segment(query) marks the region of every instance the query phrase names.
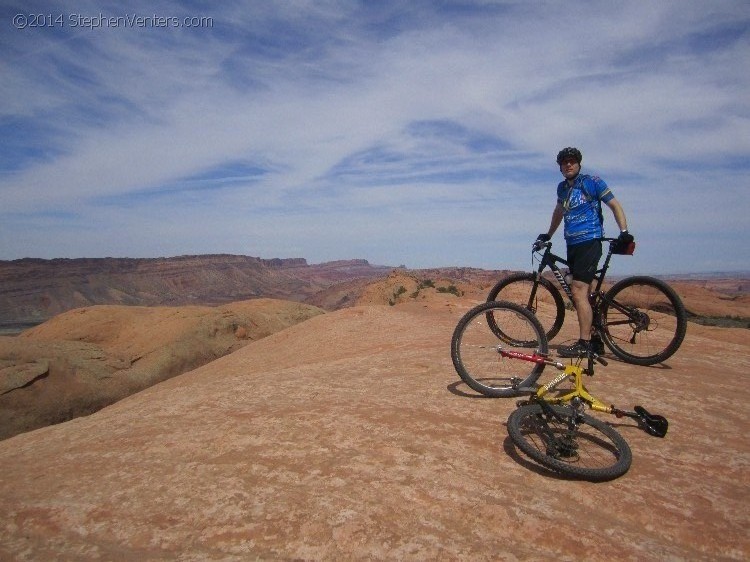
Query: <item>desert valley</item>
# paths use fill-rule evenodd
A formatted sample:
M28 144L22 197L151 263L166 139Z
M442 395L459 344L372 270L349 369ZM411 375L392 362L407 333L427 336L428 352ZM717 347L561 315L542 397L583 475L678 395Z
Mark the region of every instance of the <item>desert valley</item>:
M565 479L535 465L512 446L504 426L516 400L487 398L475 394L459 380L450 359L450 336L462 313L483 300L491 284L509 272L455 268L423 270L374 266L362 260L309 266L304 260L264 260L242 256L189 256L158 260L22 260L0 263L0 317L9 335L0 336L0 509L0 560L426 560L746 560L750 554L747 407L750 392L742 383L750 365L750 275L670 279L692 316L684 344L666 364L639 368L613 359L589 382L592 389L621 406L642 404L670 419L670 432L663 440L648 436L629 420L613 421L633 449L633 466L621 479L599 484ZM574 339L576 321L569 317L554 346Z

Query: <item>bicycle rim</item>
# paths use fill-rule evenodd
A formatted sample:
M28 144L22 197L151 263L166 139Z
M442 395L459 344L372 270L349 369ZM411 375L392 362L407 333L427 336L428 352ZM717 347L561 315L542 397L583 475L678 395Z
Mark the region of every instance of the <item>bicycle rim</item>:
M626 473L632 462L632 453L626 441L613 428L601 421L587 414L578 414L569 406L548 406L556 415L546 414L540 404L531 404L520 407L511 414L508 420L507 429L513 443L528 456L540 464L556 472L580 479L600 482L614 479ZM570 428L571 416L577 416L578 422L572 432Z
M673 289L659 280L648 277L632 277L619 282L606 293L602 302L601 323L603 339L615 355L629 363L641 365L651 365L662 362L675 353L683 341L687 325L686 313L683 304Z
M458 323L453 333L451 345L453 364L461 378L470 388L486 396L497 397L516 396L519 392L519 388L525 388L533 384L539 377L545 365L517 359L505 358L498 352L498 344L526 354L546 354L548 350L547 340L540 325L533 315L518 305L506 302L491 302L478 305L466 313ZM522 345L511 345L499 338L493 330L491 326L501 326L504 334L508 334L513 341L523 341Z
M552 340L560 330L564 321L565 309L564 303L559 291L546 279L542 277L537 284L534 273L524 273L512 275L498 282L488 294L487 301L506 301L519 304L536 316L543 328L548 341ZM503 334L500 328L495 328L498 337L508 339L507 334Z

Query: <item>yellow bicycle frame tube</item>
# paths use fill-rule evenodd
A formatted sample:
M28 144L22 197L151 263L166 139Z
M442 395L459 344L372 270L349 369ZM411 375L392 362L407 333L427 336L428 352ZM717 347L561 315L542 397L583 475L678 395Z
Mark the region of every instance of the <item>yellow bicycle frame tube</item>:
M548 383L541 386L536 393L536 397L552 404L561 404L570 402L572 399L578 397L583 401L593 410L605 413L614 413L614 406L607 405L602 402L589 393L583 383L583 368L579 365L567 365L563 372ZM574 384L574 389L567 393L560 396L552 397L546 397L544 396L564 381L573 376Z

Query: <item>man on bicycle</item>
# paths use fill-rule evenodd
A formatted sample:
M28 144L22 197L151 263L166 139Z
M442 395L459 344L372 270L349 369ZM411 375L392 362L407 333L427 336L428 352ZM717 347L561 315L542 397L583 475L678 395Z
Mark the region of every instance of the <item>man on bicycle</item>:
M585 357L591 352L603 353L602 340L592 342L591 335L593 313L589 298L590 290L602 253L603 219L601 212L601 201L611 209L620 231L618 246L625 247L633 241L633 237L628 233L625 212L603 180L598 177L581 174L582 153L576 148L566 147L557 154L557 163L565 179L557 186L557 203L553 212L548 232L538 235L537 242L548 242L564 218L564 235L567 246L567 260L573 280L571 288L579 323L580 339L572 345L559 348L559 355L563 357Z

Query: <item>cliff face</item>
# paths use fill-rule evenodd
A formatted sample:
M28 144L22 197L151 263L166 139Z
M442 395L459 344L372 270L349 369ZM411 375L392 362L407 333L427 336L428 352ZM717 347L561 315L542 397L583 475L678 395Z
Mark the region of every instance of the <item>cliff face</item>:
M375 278L387 274L390 268L373 266L364 260L309 265L304 258L272 259L233 255L199 255L149 259L111 258L51 259L25 259L0 262L0 328L37 324L68 310L99 304L138 305L146 306L199 304L214 305L261 297L303 301L332 284L357 278Z

